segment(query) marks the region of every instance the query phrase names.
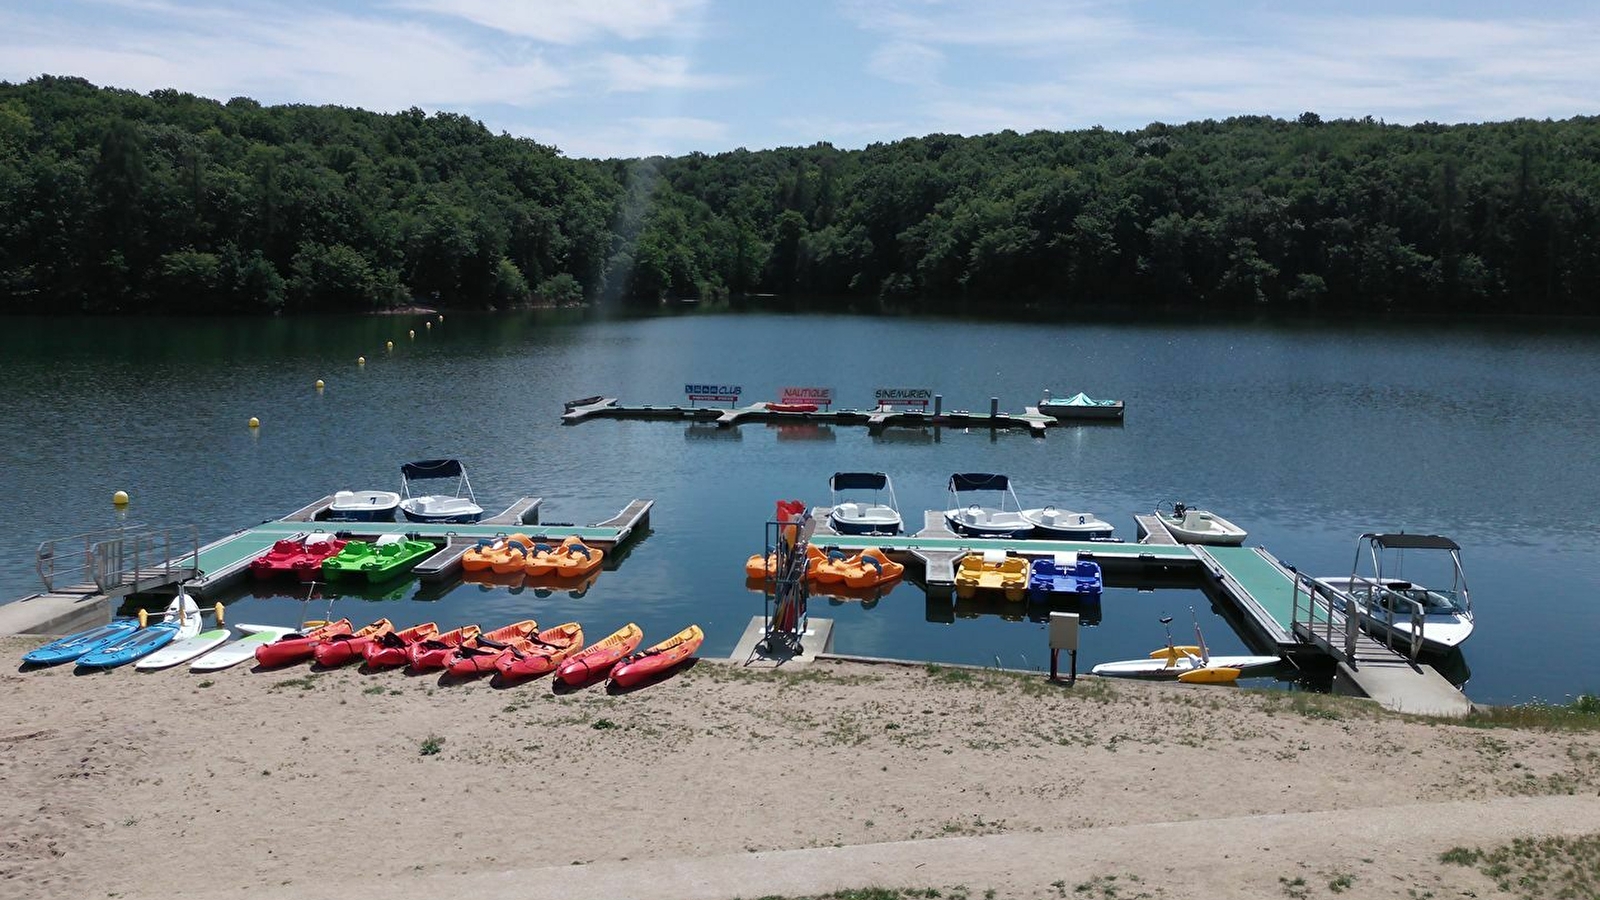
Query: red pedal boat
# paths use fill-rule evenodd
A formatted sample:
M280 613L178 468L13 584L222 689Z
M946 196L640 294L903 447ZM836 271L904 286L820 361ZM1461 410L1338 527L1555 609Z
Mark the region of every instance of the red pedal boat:
M348 634L353 630L349 619L340 619L306 631L290 633L275 641L260 646L255 649L255 657L259 665L266 667L274 667L304 660L313 655L316 645L326 638L339 634Z
M495 671L495 660L509 646L524 641L538 630L537 622L530 619L508 625L463 641L453 652L446 664L448 672L451 676L466 677Z
M320 573L323 561L339 553L347 543L324 532L316 532L302 539L280 539L265 553L253 560L250 565L251 572L257 579L266 580L292 576L306 582L315 580Z
M482 632L478 625L470 625L439 634L411 645L407 649L407 659L411 669L418 671L441 668L448 664L457 647L463 642L477 637Z
M691 625L684 630L640 653L628 657L619 663L610 673L610 681L621 688L632 687L672 668L691 656L703 644L704 632L696 625Z
M572 654L557 668L555 677L563 683L574 686L586 684L591 680L604 675L619 661L635 650L642 641L642 631L635 623L629 623L597 643Z
M496 658L495 665L502 677L510 679L531 678L553 671L561 665L571 654L581 649L584 642L583 630L577 622L571 622L542 631L536 636L511 645Z
M394 631L381 635L366 643L362 650L366 666L370 669L376 669L403 665L408 661L407 650L409 646L435 636L439 633L437 623L429 622L398 631Z
M394 633L393 623L388 618L382 618L358 630L348 634L336 634L322 640L313 647L313 654L316 664L325 667L336 667L363 656L365 647L374 640L384 635Z

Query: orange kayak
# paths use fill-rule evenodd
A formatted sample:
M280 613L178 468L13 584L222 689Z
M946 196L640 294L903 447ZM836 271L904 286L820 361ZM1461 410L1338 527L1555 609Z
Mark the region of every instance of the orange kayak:
M640 653L628 657L620 662L610 673L610 682L625 688L634 686L670 669L690 657L702 644L704 636L698 625L691 625L682 631Z
M572 654L556 671L556 678L566 684L576 686L588 683L591 679L604 675L620 660L635 650L642 641L643 631L634 623L629 623L597 643Z
M446 663L448 674L455 676L470 676L494 671L496 659L508 646L524 640L534 634L538 630L537 621L530 619L508 625L463 641L454 650Z
M513 644L500 654L495 664L503 678L526 678L535 677L553 671L573 653L581 649L584 641L583 630L577 622L570 622L541 632L535 637Z
M307 631L287 634L278 640L256 647L255 656L258 664L265 667L272 667L300 661L312 656L316 645L325 639L338 634L349 634L353 627L348 619L341 619Z
M421 671L442 667L446 665L457 647L464 641L475 638L482 632L478 625L469 625L447 632L441 633L413 644L407 648L407 660L412 670Z
M363 655L365 647L376 638L394 631L393 623L388 618L382 618L352 633L332 635L316 644L313 649L313 655L316 663L324 667L339 666Z
M401 665L407 662L407 650L412 645L435 636L439 633L437 623L428 622L398 631L393 631L376 637L365 645L363 649L364 660L368 670Z

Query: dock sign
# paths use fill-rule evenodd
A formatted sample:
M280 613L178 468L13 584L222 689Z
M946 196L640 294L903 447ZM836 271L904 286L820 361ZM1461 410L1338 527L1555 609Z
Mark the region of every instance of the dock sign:
M793 404L812 404L825 407L832 405L834 397L832 387L783 387L781 391L781 403L786 405Z
M742 391L742 386L738 385L713 384L705 383L691 383L684 386L685 393L690 401L737 402Z
M875 401L878 406L914 406L926 408L933 397L932 389L922 388L880 388L875 391Z

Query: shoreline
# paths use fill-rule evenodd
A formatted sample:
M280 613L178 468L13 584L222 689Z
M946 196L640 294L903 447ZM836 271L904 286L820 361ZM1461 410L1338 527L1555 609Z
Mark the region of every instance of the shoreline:
M1052 883L1135 876L1154 886L1177 873L1204 873L1237 847L1231 834L1276 816L1294 822L1435 820L1434 832L1481 815L1519 816L1558 796L1567 821L1600 821L1600 733L1472 727L1386 713L1370 702L1321 695L1081 678L1075 687L993 670L825 660L785 673L703 659L653 686L612 695L599 687L557 693L547 679L504 688L487 681L445 685L438 677L339 669L116 672L78 676L63 668L4 672L10 700L0 718L0 777L11 800L0 813L10 850L0 860L0 896L125 896L313 896L361 889L378 870L396 897L435 895L443 884L469 883L514 896L603 896L607 878L649 872L701 873L658 896L768 896L745 857L790 861L794 891L876 886L994 890L996 897L1056 896ZM1115 833L1164 842L1180 826L1194 846L1158 856L1124 852L1066 874L1013 856L1002 871L986 871L961 840L998 848L1116 846ZM1232 896L1283 896L1278 876L1352 863L1315 841L1283 848L1282 864L1244 877ZM1419 892L1453 884L1484 894L1484 875L1425 856L1398 868ZM511 873L586 868L572 885L529 883ZM0 651L13 660L41 639L4 637ZM336 845L340 864L305 857L305 847ZM1377 888L1381 857L1356 887ZM1196 830L1184 827L1210 820L1236 824ZM158 849L182 844L184 862Z

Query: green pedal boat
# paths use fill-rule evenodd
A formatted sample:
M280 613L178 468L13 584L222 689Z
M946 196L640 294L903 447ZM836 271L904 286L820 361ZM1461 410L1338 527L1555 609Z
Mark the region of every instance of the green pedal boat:
M383 582L407 573L417 564L436 550L436 545L429 541L409 540L400 535L383 535L377 542L349 541L340 553L324 561L322 569L324 577L329 580L364 577L371 583Z

